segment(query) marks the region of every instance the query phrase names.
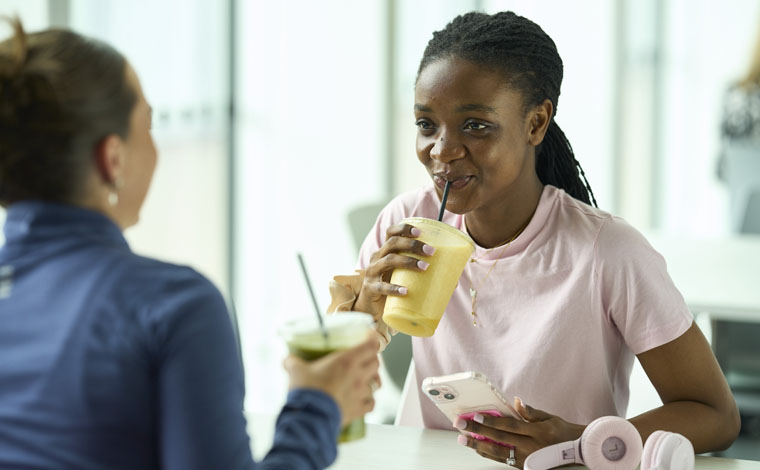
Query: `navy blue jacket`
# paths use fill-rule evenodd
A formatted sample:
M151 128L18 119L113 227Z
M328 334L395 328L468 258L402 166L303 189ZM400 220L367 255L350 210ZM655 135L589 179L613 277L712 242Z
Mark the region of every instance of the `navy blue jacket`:
M4 228L6 243L0 250L0 469L237 469L319 469L331 464L336 456L336 439L340 425L340 412L335 402L321 391L293 390L278 419L273 448L259 465L252 458L243 410L244 379L231 324L223 298L209 281L190 268L168 264L133 254L117 226L102 214L76 207L27 200L10 206Z

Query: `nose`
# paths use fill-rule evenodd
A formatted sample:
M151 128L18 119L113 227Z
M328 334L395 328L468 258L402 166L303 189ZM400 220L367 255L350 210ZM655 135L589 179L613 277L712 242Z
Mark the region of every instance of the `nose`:
M430 151L430 157L441 162L446 163L459 159L464 158L466 153L464 146L459 139L448 133L444 134L442 133L434 143Z

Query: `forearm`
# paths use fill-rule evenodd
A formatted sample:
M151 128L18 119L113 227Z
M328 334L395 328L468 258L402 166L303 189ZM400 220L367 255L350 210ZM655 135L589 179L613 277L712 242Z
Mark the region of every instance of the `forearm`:
M738 434L740 426L739 412L730 389L708 343L695 323L677 339L636 356L665 404L631 420L645 439L656 430L677 432L687 437L692 443L697 453L721 450L730 446Z
M629 420L639 431L644 441L656 430L662 430L676 432L685 436L692 442L696 453L700 453L723 450L729 447L735 440L740 426L738 412L734 402L721 408L715 407L695 401L673 401Z

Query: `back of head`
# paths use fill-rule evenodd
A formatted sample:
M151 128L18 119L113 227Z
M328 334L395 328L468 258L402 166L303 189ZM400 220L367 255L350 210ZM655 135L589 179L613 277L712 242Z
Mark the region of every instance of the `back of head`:
M511 12L501 12L491 15L478 12L471 12L454 18L443 30L434 33L425 50L418 72L434 61L452 56L464 59L501 74L505 80L505 84L521 93L525 112L549 99L556 115L563 73L563 64L553 41L539 26L528 19ZM574 197L587 203L594 197L566 137L552 117L551 122L543 141L537 149L536 171L541 182L559 187Z
M130 114L138 98L127 80L127 64L123 56L108 45L65 30L50 30L29 34L25 33L20 21L10 20L14 31L12 37L0 43L0 205L6 206L20 200L35 199L73 203L83 196L85 177L94 164L93 150L104 137L115 133L125 138L128 134Z

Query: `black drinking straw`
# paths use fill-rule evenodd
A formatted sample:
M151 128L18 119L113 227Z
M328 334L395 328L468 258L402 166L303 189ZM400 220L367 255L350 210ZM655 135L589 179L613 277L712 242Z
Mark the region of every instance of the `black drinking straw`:
M445 209L448 196L451 184L451 181L447 181L445 187L443 194L442 199L441 205L438 217L438 222L442 221L442 219Z
M312 300L324 339L327 341L328 337L328 333L325 327L320 308L319 308L317 300L313 290L309 275L308 274L302 254L299 252L297 255L302 272Z

